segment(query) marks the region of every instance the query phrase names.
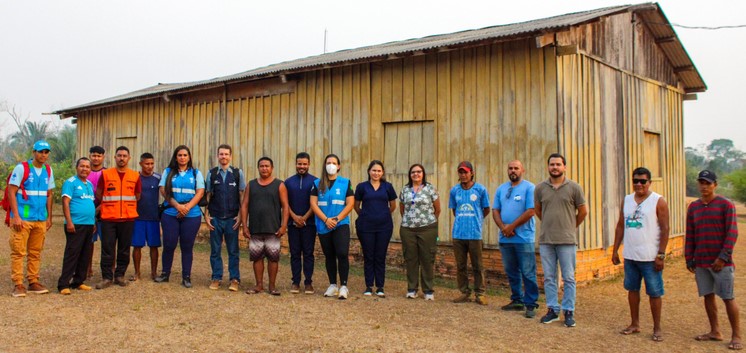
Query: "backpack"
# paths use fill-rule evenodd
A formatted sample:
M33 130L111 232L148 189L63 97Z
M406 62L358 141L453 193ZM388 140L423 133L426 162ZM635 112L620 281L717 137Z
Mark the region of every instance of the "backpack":
M2 209L6 212L5 224L9 226L10 222L10 196L8 191L8 187L12 172L6 177L6 187L4 191L3 199L0 203L2 205ZM24 185L25 181L28 179L30 171L29 161L23 161L21 164L24 170L23 176L20 182L19 190L22 194L23 199L27 201L28 197ZM51 176L51 169L49 165L45 163L44 165L46 169L47 176Z

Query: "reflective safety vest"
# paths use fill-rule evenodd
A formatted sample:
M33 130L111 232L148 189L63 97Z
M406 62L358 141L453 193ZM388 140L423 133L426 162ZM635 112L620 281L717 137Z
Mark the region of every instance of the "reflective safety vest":
M16 194L17 207L22 220L27 221L46 221L48 217L47 208L47 202L49 179L51 171L48 165L42 168L42 173L37 176L35 171L31 170L33 168L32 161L27 161L27 166L31 167L29 173Z
M134 219L138 217L137 208L137 201L135 193L135 188L139 178L139 173L128 168L121 180L117 168L109 168L103 171L100 182L98 183L103 183L103 193L101 203L101 220L111 220Z

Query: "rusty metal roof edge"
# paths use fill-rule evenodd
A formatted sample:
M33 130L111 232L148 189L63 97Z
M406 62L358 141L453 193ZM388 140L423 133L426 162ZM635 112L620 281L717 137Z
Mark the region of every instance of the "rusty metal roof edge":
M635 5L623 5L576 12L509 24L492 26L449 33L389 42L339 51L286 61L230 75L222 76L204 80L180 83L161 84L119 95L55 111L47 114L69 116L76 112L99 108L128 102L156 98L164 94L174 93L201 86L210 86L289 72L295 72L328 66L336 66L343 63L414 52L448 46L456 46L486 40L518 36L541 32L553 31L594 20L601 17L623 12L631 12L649 10L657 10L669 24L658 3L644 3ZM515 33L480 36L477 33L506 28L517 27ZM538 24L550 21L561 18L567 21L553 25L538 26ZM405 46L382 52L365 54L365 52L394 46ZM537 26L521 29L520 26L536 22ZM457 36L465 34L473 34L465 39ZM318 60L326 56L330 60ZM574 20L573 15L582 17ZM689 61L693 63L685 49ZM697 76L701 77L697 70Z

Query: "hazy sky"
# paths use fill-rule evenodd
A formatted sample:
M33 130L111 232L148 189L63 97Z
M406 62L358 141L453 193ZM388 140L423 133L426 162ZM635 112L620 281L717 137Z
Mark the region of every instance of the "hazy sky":
M349 1L168 1L146 0L109 1L26 1L0 0L0 101L7 101L35 119L58 120L56 116L42 116L43 113L121 94L156 84L201 80L235 73L280 62L322 53L324 28L328 29L328 52L393 41L529 20L609 6L622 5L624 1L525 0L519 1L396 1L384 0L363 2ZM746 149L742 84L746 59L746 28L714 30L674 28L709 87L708 92L698 94L698 100L684 103L686 146L693 146L709 142L715 138L730 138L742 150ZM692 26L746 25L746 0L715 1L661 0L662 8L671 23ZM1 136L14 129L6 116L0 115Z

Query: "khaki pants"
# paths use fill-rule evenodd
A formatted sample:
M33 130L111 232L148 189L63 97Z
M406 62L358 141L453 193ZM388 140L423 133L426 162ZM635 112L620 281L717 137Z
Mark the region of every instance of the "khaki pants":
M11 230L9 241L11 252L11 278L14 285L23 285L23 258L27 257L27 272L26 277L29 284L35 283L39 281L39 274L41 259L41 253L45 239L46 229L46 221L22 221L22 229L19 231Z
M423 293L428 294L433 293L434 264L437 248L438 222L424 227L414 228L400 227L400 235L406 267L408 288L408 291L417 291L421 282Z
M454 255L456 260L457 270L457 277L458 289L463 293L468 294L472 293L470 292L467 268L467 257L470 258L474 277L474 293L481 294L485 292L485 286L483 278L482 251L483 240L465 240L453 239L453 243Z

